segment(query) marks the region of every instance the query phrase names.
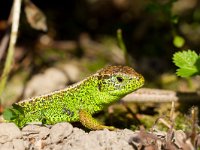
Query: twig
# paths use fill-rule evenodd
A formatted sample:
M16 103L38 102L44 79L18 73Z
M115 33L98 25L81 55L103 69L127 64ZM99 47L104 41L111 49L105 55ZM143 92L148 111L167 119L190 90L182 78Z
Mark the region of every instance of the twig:
M200 92L178 92L169 90L151 89L146 88L142 88L128 95L121 99L124 101L129 102L143 102L141 103L148 102L157 102L161 103L166 102L170 102L174 101L175 102L179 101L179 102L196 103L194 102L199 103L200 101Z
M0 79L0 96L1 96L6 84L9 73L10 72L13 61L14 53L14 48L16 43L18 30L19 24L20 13L21 7L21 0L15 0L13 4L13 16L12 20L11 35L8 49L8 53L6 59L5 65L3 71L3 72Z
M120 49L123 51L126 62L126 65L130 66L130 61L128 56L126 47L123 40L122 34L122 30L120 29L118 29L117 32L117 38Z
M192 126L191 137L190 135L191 139L191 141L195 146L195 141L197 134L197 130L198 116L198 107L192 107L191 112L191 122Z
M9 37L11 30L10 32L11 23L12 25L13 12L14 4L11 9L9 17L7 23L7 30L4 36L1 41L0 46L0 62L8 46L9 41L10 37L10 35Z
M10 31L7 31L3 38L2 39L0 45L0 62L1 60L2 59L5 52L6 51L9 40L9 37Z
M171 121L174 122L175 116L174 118L175 106L175 102L173 101L172 100L171 105L170 118Z

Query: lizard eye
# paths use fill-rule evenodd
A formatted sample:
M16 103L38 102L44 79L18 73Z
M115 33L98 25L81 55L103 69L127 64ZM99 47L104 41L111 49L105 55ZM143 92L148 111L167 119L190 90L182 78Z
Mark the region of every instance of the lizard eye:
M117 77L118 82L123 82L123 78L121 77Z

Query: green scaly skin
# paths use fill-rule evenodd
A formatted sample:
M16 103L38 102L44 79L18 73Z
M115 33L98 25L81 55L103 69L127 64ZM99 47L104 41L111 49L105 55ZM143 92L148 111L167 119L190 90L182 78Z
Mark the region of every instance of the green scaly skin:
M143 76L134 71L135 70L131 68L126 66L109 66L98 71L98 72L79 82L62 90L56 91L49 94L36 97L14 104L12 108L7 108L12 112L15 117L12 117L7 121L16 123L20 127L22 127L29 123L36 122L41 122L44 124L54 124L60 122L74 122L79 121L87 128L95 130L102 129L106 128L112 130L115 128L111 127L102 125L92 117L92 113L93 114L102 110L126 95L134 91L139 88L144 84L144 80Z

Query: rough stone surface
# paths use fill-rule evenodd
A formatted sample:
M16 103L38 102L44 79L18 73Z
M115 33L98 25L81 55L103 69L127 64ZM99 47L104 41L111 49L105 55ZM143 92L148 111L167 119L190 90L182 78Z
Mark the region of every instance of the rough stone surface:
M0 123L0 143L5 143L9 141L12 141L13 139L17 139L22 137L22 135L19 128L13 123Z
M25 150L24 141L21 139L13 139L12 144L13 142L14 150Z
M50 131L50 129L46 127L42 126L35 125L31 124L32 125L28 125L23 128L22 131L23 136L27 136L28 138L37 137L39 139L44 139L49 135Z
M62 67L63 70L66 74L71 82L77 82L80 78L81 71L80 73L80 67L78 67L76 63L67 63L69 64L64 64Z
M2 144L0 148L0 150L14 150L13 143L12 142L8 142L3 144Z
M47 69L43 74L38 74L33 77L28 83L24 93L24 97L26 98L31 97L35 95L40 95L48 93L59 89L64 88L69 81L69 80L64 73L60 70L52 67L52 68ZM46 84L41 84L41 83L45 83Z
M181 130L170 130L167 132L161 131L154 129L153 131L149 132L142 128L136 131L132 131L127 129L114 131L104 130L85 132L84 130L77 128L73 128L71 124L67 123L59 123L52 126L30 125L25 126L21 131L15 125L11 123L0 124L0 131L1 137L0 150L106 150L104 149L113 150L122 150L145 149L154 149L159 150L164 149L171 149L175 150L182 149L193 150L195 149L191 142L190 138ZM200 135L196 135L196 145L199 147Z
M68 134L71 134L73 128L71 124L65 122L63 123L59 123L53 126L50 131L50 137L53 144L53 142L57 143L61 141L68 136L70 135Z

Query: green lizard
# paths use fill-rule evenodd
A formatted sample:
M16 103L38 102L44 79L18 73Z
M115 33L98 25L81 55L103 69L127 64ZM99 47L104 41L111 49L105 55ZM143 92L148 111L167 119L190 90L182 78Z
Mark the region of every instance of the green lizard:
M106 128L112 130L115 128L111 126L106 126L101 124L91 116L93 114L100 111L106 107L119 100L119 99L141 87L144 83L144 79L142 75L138 74L135 70L129 67L125 66L108 66L98 71L94 74L79 82L64 89L53 92L49 94L36 97L32 98L13 104L12 108L8 108L4 113L4 117L8 122L12 122L16 123L19 127L23 127L25 125L29 123L38 122L45 124L54 124L60 122L74 122L79 121L86 127L90 129L97 130ZM10 117L6 116L10 113Z

